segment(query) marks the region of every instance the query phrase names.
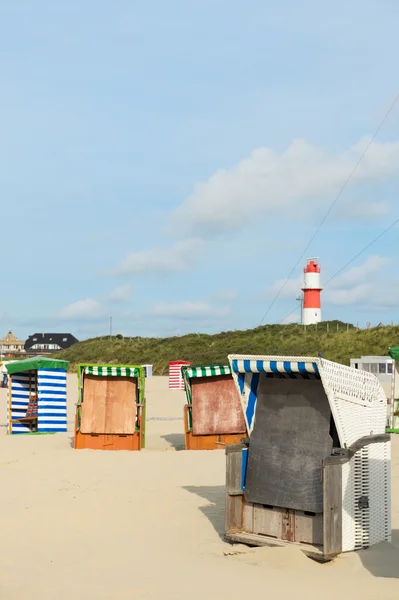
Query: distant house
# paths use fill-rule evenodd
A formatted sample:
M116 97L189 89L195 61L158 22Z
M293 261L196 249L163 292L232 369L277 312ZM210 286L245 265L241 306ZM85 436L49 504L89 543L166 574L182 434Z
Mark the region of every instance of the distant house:
M30 336L29 336L24 345L25 350L27 353L44 352L51 352L59 350L64 350L68 348L78 341L76 337L68 333L36 333Z
M393 369L393 359L389 356L362 356L360 357L350 359L350 366L360 370L370 372L378 378L383 388L388 399L390 399L392 395Z
M10 329L7 334L0 341L0 353L3 354L22 352L24 352L24 341L18 340Z

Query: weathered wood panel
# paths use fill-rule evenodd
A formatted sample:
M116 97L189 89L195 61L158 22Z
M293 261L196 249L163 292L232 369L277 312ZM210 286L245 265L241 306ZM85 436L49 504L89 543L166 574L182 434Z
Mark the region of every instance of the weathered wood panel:
M328 464L327 460L323 470L324 513L324 554L329 555L334 555L342 552L342 464Z
M301 543L306 543L321 546L323 545L323 514L321 513L309 515L300 511L295 511L295 541Z
M258 389L255 422L248 453L248 461L245 496L247 501L262 504L318 513L323 512L322 459L332 454L332 439L330 435L330 408L321 382L317 380L298 380L265 378L261 376Z
M242 496L234 496L226 495L225 514L225 531L239 531L243 529L242 522Z
M241 486L242 455L242 445L238 445L232 448L227 446L226 450L226 493L232 495L242 495L243 493Z
M191 431L185 433L185 450L224 450L228 445L232 444L236 445L241 444L242 434L207 435L193 435Z
M243 414L238 394L231 375L225 375L221 376L196 378L191 379L193 435L231 434L238 433L245 434L246 428Z
M229 542L246 544L249 546L259 546L286 547L295 545L305 554L315 560L322 562L328 562L329 558L324 556L318 547L306 544L297 544L294 542L288 542L265 536L243 532L234 532L230 533L226 533L225 537Z
M243 497L243 530L247 532L253 532L254 528L254 504L250 503L247 503Z
M282 535L282 521L283 509L277 507L273 508L269 508L258 504L254 504L254 509L253 528L252 533L261 534L276 538L281 539Z
M236 531L242 529L242 513L243 493L241 489L241 477L242 455L241 448L238 447L233 449L226 447L226 493L225 516L225 531Z
M134 434L136 425L137 406L136 402L137 382L135 378L119 377L102 377L86 375L84 379L83 396L80 431L84 433L111 434Z

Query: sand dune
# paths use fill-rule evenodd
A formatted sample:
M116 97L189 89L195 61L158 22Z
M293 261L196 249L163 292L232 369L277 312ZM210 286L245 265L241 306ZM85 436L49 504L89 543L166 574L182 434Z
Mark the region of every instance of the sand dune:
M399 439L393 435L392 486L392 520L394 532L392 545L382 544L364 552L347 554L326 565L318 565L293 548L250 548L225 543L222 538L224 523L224 479L225 457L223 451L180 452L183 444L182 409L186 399L182 392L168 390L166 377L147 379L147 449L140 453L126 452L74 451L71 446L76 386L76 377L68 376L68 411L69 433L44 436L6 436L4 426L0 431L0 600L7 600L81 600L116 600L135 599L168 600L216 598L234 600L248 597L286 599L335 599L389 600L399 598ZM5 390L1 390L2 418L5 413Z

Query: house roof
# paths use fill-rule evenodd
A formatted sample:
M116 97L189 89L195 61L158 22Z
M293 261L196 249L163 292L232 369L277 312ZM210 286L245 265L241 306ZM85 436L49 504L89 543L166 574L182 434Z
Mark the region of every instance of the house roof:
M18 344L24 344L24 342L20 340L18 340L16 336L13 334L11 330L9 330L9 332L0 340L0 344L6 343L11 344L9 343Z
M66 343L70 345L78 341L76 337L69 333L36 333L29 336L25 343L25 348L30 348L37 344L56 344L62 347Z

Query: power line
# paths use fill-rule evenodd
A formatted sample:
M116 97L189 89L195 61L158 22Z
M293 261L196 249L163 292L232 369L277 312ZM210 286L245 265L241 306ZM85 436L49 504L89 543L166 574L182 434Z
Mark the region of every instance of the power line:
M376 130L363 151L354 167L347 178L319 224L302 253L287 277L270 304L260 322L259 326L261 325L280 295L305 254L326 220L343 192L355 173L367 152L374 141L385 122L394 108L399 98L399 93L398 93Z
M385 229L377 236L373 239L365 246L334 274L327 281L324 285L324 288L334 279L339 275L351 264L360 256L380 239L389 231L396 225L399 223L399 216ZM298 308L297 307L283 319L282 322L290 317Z
M388 227L369 243L362 249L349 261L332 276L328 279L324 286L325 287L336 277L340 274L353 262L362 254L368 249L399 222L399 218L395 219Z
M288 319L290 319L288 318L298 310L298 306L296 306L291 312L282 319L281 323L282 323Z

